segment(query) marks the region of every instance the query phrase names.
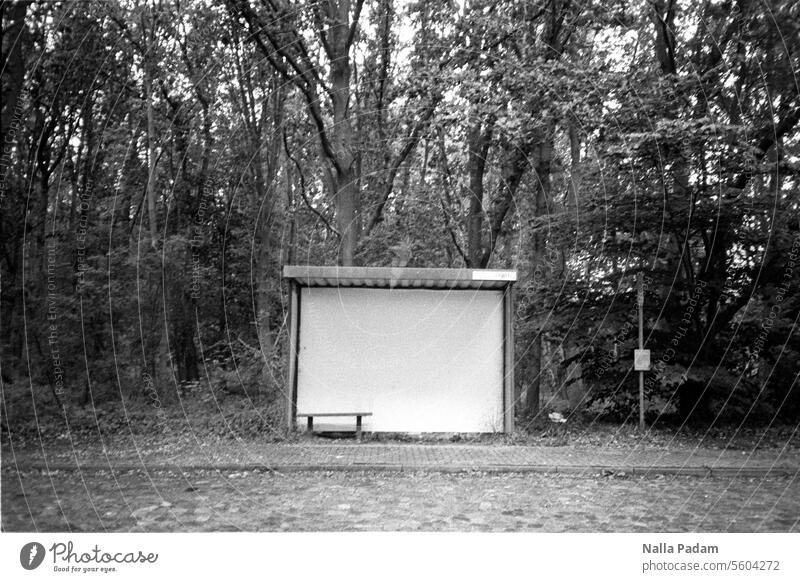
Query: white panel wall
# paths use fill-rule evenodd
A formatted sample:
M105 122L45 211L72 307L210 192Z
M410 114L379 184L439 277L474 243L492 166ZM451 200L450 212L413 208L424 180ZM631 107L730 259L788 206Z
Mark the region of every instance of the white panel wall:
M502 292L465 290L446 291L402 289L325 288L303 288L301 292L297 413L366 411L374 414L364 419L364 430L381 432L501 432L503 428L503 323ZM315 418L315 429L353 429L355 419L325 420ZM297 426L303 426L305 419L300 418Z

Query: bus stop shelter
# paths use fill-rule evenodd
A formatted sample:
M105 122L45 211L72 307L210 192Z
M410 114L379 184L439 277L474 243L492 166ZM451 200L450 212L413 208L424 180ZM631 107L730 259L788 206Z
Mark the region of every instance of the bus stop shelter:
M495 433L512 431L514 410L512 286L517 277L516 271L498 270L296 266L285 266L283 274L290 287L289 324L289 356L286 395L289 427L294 430L309 416L318 416L325 424L314 423L318 430L339 430L353 423L355 413L363 414L364 430L371 432L433 433Z

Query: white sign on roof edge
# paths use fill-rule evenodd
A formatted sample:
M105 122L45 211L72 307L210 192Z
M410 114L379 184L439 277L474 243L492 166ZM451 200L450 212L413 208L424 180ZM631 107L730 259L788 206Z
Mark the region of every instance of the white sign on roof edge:
M480 270L474 270L472 273L472 280L481 281L517 281L517 273L514 271L481 270Z

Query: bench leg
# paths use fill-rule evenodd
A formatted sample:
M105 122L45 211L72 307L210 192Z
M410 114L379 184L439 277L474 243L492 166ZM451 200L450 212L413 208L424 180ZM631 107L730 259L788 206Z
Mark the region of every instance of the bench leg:
M362 418L359 414L356 418L357 419L356 430L356 436L358 441L361 442L362 440Z
M308 418L307 416L307 433L310 434L313 432L313 417L309 416Z

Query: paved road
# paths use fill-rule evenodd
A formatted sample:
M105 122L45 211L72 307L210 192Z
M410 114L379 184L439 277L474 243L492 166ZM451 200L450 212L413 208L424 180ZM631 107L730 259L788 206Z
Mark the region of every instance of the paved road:
M499 531L528 532L800 532L800 482L792 477L731 477L592 475L529 473L338 471L296 471L292 472L192 470L184 471L58 471L54 472L5 470L2 474L3 530L8 531L170 532L175 531Z
M221 441L190 446L119 446L112 448L84 442L79 447L3 448L2 497L4 531L243 531L664 531L800 531L800 459L796 450L735 451L684 447L545 447L472 444L384 444L316 441L284 444Z

